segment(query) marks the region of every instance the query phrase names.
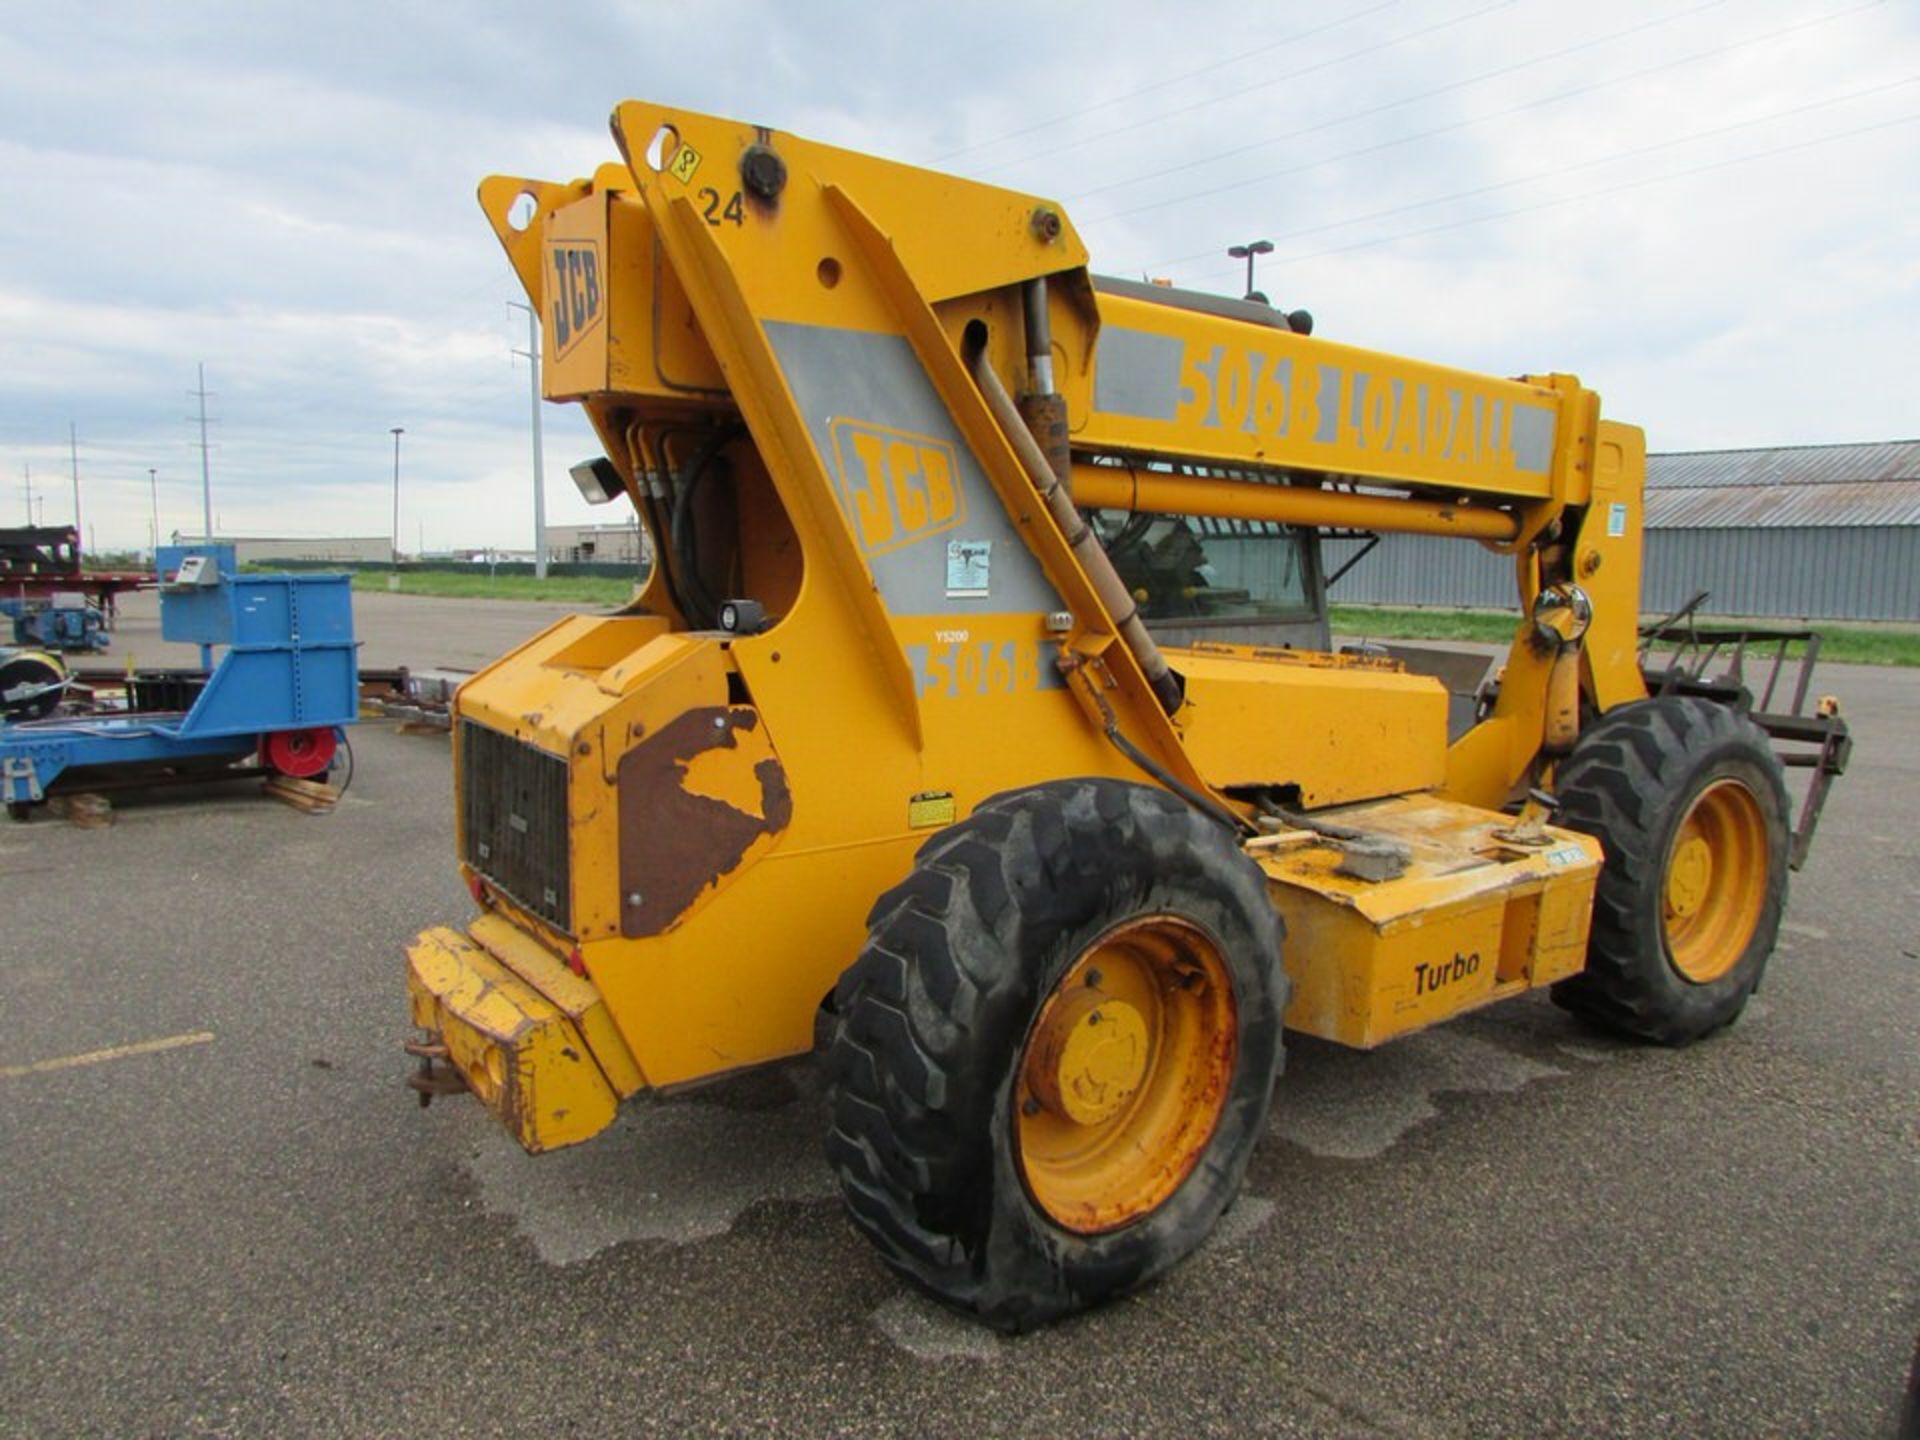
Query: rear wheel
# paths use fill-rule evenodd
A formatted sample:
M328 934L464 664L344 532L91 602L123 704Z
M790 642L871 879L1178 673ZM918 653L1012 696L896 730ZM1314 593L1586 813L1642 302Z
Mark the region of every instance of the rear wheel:
M1004 1328L1020 1329L1109 1298L1159 1275L1199 1245L1238 1190L1278 1073L1286 980L1279 967L1280 924L1259 871L1222 828L1164 791L1110 780L1076 780L999 795L923 847L910 876L875 904L867 947L836 990L837 1021L827 1057L833 1120L828 1149L852 1217L894 1268L944 1301Z
M261 756L267 767L279 773L299 778L311 778L324 772L331 766L337 747L336 737L330 727L315 727L306 729L272 732L264 737L261 744Z
M58 655L46 651L9 649L0 652L0 717L10 720L31 720L50 716L64 697L67 672Z
M1554 988L1554 998L1568 1009L1627 1034L1668 1044L1688 1043L1734 1020L1756 989L1777 937L1787 886L1787 799L1780 767L1763 733L1744 715L1712 700L1669 697L1621 708L1587 731L1557 777L1561 823L1600 838L1607 854L1598 882L1586 970Z

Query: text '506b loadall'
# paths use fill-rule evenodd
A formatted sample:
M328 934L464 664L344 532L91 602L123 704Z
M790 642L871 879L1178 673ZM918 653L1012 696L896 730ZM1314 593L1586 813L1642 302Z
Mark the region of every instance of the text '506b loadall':
M1846 752L1839 717L1767 717L1737 683L1674 668L1650 691L1637 633L1644 440L1570 377L1489 378L1314 339L1304 314L1092 276L1075 229L1052 203L697 114L628 102L612 118L624 162L567 185L495 176L479 195L545 327L546 395L583 403L607 452L575 473L584 490L633 503L655 546L651 576L624 611L566 619L462 685L454 725L461 867L483 912L463 931L430 929L408 951L421 1092L470 1087L533 1152L587 1139L625 1100L825 1046L832 1121L826 1147L852 1217L896 1269L951 1304L1008 1328L1033 1324L1137 1286L1194 1250L1233 1198L1266 1120L1286 1028L1364 1048L1541 985L1572 1010L1631 1034L1679 1044L1732 1021L1759 981L1780 924L1788 869ZM1381 654L1329 654L1319 535L1332 530L1459 535L1513 556L1522 614L1502 677L1450 724L1447 687ZM1807 816L1791 835L1781 766L1755 715L1820 748Z

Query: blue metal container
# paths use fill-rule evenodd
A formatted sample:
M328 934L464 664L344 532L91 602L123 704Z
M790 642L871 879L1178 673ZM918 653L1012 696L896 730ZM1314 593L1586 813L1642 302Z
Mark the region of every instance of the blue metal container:
M195 759L330 755L358 713L357 645L353 633L350 580L347 574L236 575L231 546L163 547L159 553L162 633L167 640L199 644L208 658L214 647L226 647L189 710L28 721L0 727L0 799L12 806L36 803L67 769L136 763L159 764Z

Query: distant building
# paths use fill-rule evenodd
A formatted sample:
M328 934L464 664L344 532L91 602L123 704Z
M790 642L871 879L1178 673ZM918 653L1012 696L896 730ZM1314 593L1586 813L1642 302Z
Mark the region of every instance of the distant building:
M450 560L464 563L493 565L504 564L532 564L536 558L533 549L509 549L494 547L459 547L439 555L424 557L430 560Z
M1672 612L1702 590L1710 594L1702 613L1759 617L1920 621L1920 440L1656 454L1648 456L1643 612ZM1334 603L1512 609L1517 600L1512 561L1469 541L1388 534L1341 578L1329 594ZM1325 542L1326 569L1333 574L1366 543L1343 537Z
M351 537L274 537L220 535L213 537L214 542L235 546L237 562L242 565L280 561L321 561L339 563L391 561L393 555L392 542L387 535ZM177 545L207 544L206 536L175 531L171 543Z
M645 533L636 520L626 524L580 525L550 525L545 528L549 562L619 565L635 569L649 562L650 554Z

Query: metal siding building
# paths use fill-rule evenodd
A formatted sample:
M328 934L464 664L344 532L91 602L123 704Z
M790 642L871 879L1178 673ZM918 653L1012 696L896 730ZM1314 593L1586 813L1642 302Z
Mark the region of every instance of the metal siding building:
M636 517L626 524L546 525L548 560L557 562L637 566L649 561L647 538Z
M213 542L235 546L237 564L268 564L278 561L297 561L343 563L386 562L393 557L392 541L387 535L314 537L215 535ZM177 545L195 545L208 543L206 537L175 530L170 543Z
M1920 621L1920 440L1900 442L1649 455L1643 611L1664 614L1706 589L1704 613L1765 617ZM1511 609L1517 600L1511 560L1472 542L1391 535L1354 566L1331 592L1336 603ZM1324 551L1329 575L1361 548L1362 540L1327 540Z

